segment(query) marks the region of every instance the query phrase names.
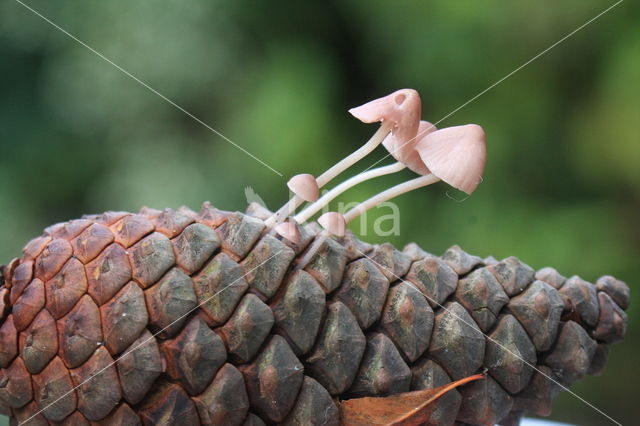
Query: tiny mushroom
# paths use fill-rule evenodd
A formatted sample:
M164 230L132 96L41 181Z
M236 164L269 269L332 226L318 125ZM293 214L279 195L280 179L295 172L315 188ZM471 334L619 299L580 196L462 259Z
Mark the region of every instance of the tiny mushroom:
M425 164L439 179L460 190L470 195L482 181L482 176L486 161L486 138L485 133L481 126L474 124L469 124L442 129L429 134L417 144L416 149Z
M346 222L343 215L339 213L335 212L328 212L319 217L317 222L326 230L330 233L339 237L345 236Z
M315 178L315 177L310 174L299 174L294 176L288 181L287 185L291 191L305 201L312 202L316 201L319 197L319 187Z
M379 122L392 124L391 131L382 142L389 152L399 161L404 163L413 150L413 146L421 124L421 100L417 91L413 89L401 89L386 96L349 110L352 115L365 123Z
M470 195L481 182L486 160L486 150L485 133L481 127L473 124L459 126L442 129L428 134L417 143L415 148L427 167L430 173L395 186L384 191L368 199L352 209L344 215L345 221L349 222L368 210L383 202L410 191L442 180L452 186Z
M421 100L417 91L413 89L401 89L386 96L369 102L358 107L349 110L350 113L364 123L371 123L379 121L386 122L391 122L393 126L391 132L398 140L407 141L417 135L421 114Z
M274 231L279 235L288 240L294 244L298 244L300 241L300 233L296 224L292 222L286 221L288 222L282 222L274 226Z

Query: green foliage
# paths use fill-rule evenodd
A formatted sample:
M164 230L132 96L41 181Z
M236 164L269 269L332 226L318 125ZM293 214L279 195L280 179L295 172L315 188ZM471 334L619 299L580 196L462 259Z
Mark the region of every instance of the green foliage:
M607 7L596 1L539 2L459 1L331 1L316 5L291 1L265 2L181 1L32 2L28 4L285 175L281 178L13 1L0 3L0 260L17 256L21 247L50 223L108 209L136 210L141 205L197 208L205 199L224 209L243 210L245 186L251 186L273 209L286 200L286 178L298 172L319 173L358 146L375 130L349 117L346 109L404 86L418 89L423 96L424 119L436 121ZM640 117L640 37L637 30L638 4L627 1L443 122L440 127L475 122L485 127L488 137L488 163L484 183L468 200L442 185L405 195L397 200L402 212L400 236L391 238L399 247L413 240L436 254L456 243L477 255L518 256L536 268L551 264L567 275L578 274L591 281L606 272L627 281L635 292L640 271L640 140L636 126ZM633 384L640 380L640 372L633 357L640 348L637 303L632 303L628 339L613 349L608 373L580 384L577 392L624 424L636 422ZM558 404L554 417L578 424L603 424L604 419L567 393ZM396 176L370 182L341 196L342 202L362 199L403 178ZM360 171L374 162L371 157L356 167Z

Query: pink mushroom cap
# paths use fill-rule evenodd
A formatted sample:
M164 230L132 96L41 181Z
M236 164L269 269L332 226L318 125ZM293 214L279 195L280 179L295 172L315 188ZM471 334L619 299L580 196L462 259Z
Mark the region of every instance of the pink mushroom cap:
M319 217L317 221L321 226L332 234L341 237L345 235L346 227L346 222L344 217L342 214L335 212L328 212Z
M415 148L418 142L431 133L437 130L436 126L424 120L419 123L417 135L405 142L400 141L395 135L389 134L382 143L385 147L395 159L405 164L411 170L420 175L426 175L430 172L418 153Z
M307 202L315 202L319 197L319 187L315 178L315 177L309 174L299 174L292 177L287 183L287 185L292 192Z
M295 223L289 222L283 222L278 224L274 228L275 232L284 238L285 238L295 244L298 244L300 241L300 233Z
M468 194L472 193L481 182L486 160L486 138L484 130L480 126L473 124L445 128L432 132L418 142L416 149L428 169L438 178L452 186Z
M421 102L420 97L417 91L413 89L401 89L390 94L349 110L353 116L366 123L371 123L379 121L392 123L392 135L400 142L405 143L416 136L420 122L421 112ZM404 157L404 151L410 151L411 147L395 144L397 148L397 156Z

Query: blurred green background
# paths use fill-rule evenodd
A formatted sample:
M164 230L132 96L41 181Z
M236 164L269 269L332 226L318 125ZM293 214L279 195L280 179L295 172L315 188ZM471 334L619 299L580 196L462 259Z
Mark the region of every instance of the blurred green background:
M416 88L422 95L424 118L433 123L613 3L592 0L538 1L326 1L319 4L294 1L267 2L253 1L28 1L37 10L285 175L281 178L12 0L0 2L0 258L6 261L18 255L23 244L51 223L106 210L137 210L142 204L158 208L187 205L196 210L205 199L226 210L244 210L244 188L249 185L274 209L287 199L286 180L298 172L319 173L360 145L376 128L360 123L347 113L348 108L404 87ZM401 234L390 239L400 247L413 240L437 255L456 242L474 255L518 256L536 269L550 264L566 275L578 274L590 281L604 274L616 275L637 291L640 274L640 141L638 126L640 118L640 6L629 0L443 122L439 127L470 123L482 124L488 136L488 162L483 184L468 200L441 184L400 197ZM572 390L623 424L637 423L637 385L640 381L638 303L631 304L628 338L614 347L604 376L581 381ZM606 425L606 419L566 392L557 399L552 418L576 424ZM412 175L408 172L377 180L349 192L342 201L357 201ZM352 170L362 170L384 155L381 149ZM383 241L379 236L367 235L369 242Z

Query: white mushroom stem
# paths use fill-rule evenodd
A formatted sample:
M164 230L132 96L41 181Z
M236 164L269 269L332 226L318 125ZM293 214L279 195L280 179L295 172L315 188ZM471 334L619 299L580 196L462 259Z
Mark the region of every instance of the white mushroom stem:
M428 174L392 187L372 197L361 203L349 211L344 215L345 221L348 223L370 209L378 205L395 197L411 191L434 183L440 181L440 178L432 174Z
M306 208L296 215L294 219L299 223L303 223L307 221L315 214L331 201L344 192L356 185L370 179L381 176L394 173L403 170L407 166L400 162L396 162L396 163L386 166L381 167L364 172L350 178L344 181L325 194L315 202L306 207Z
M321 188L342 172L370 153L379 145L380 145L392 129L393 123L387 122L383 122L371 138L361 147L343 159L319 176L316 180L319 188ZM264 222L269 227L270 227L282 221L296 210L304 201L301 197L294 195L289 201Z
M265 224L267 227L271 227L277 223L281 223L284 219L292 214L298 206L304 202L302 198L297 195L293 195L293 197L289 199L287 203L284 205L267 219L265 220Z
M330 168L317 178L318 187L322 187L325 185L338 175L374 150L377 146L381 144L391 130L393 124L383 122L371 138L361 147L348 156L346 157Z

